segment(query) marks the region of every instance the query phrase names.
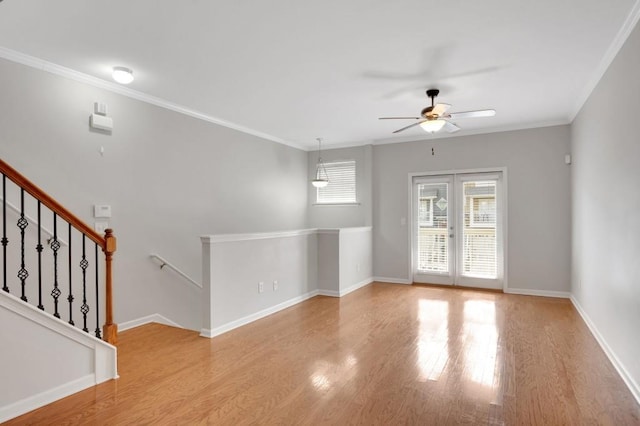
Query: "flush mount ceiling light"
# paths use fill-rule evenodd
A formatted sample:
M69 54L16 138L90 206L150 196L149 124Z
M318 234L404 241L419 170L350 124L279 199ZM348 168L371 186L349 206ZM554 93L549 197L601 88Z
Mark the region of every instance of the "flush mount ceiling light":
M319 145L318 152L318 159L316 167L316 172L315 177L312 181L312 185L317 188L322 188L328 186L329 180L327 172L321 157L321 145L322 139L317 137L318 145Z
M122 84L127 84L131 83L134 79L133 75L133 71L131 69L124 67L118 66L113 68L112 76L115 81Z

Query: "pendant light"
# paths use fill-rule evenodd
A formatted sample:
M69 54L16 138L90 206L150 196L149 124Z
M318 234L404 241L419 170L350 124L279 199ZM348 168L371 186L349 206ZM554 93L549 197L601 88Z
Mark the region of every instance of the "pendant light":
M312 181L312 185L317 188L322 188L328 186L329 180L327 172L321 157L321 146L322 138L317 138L319 148L318 149L318 160L316 166L316 172L315 177Z

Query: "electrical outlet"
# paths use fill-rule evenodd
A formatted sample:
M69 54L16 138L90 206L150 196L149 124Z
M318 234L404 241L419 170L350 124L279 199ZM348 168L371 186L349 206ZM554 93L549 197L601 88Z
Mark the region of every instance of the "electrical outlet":
M273 290L276 291L278 290L278 282L279 281L275 280L273 282Z
M258 287L258 289L259 293L263 293L264 291L264 282L259 282Z
M360 272L361 267L359 263L356 265L356 268L357 272Z

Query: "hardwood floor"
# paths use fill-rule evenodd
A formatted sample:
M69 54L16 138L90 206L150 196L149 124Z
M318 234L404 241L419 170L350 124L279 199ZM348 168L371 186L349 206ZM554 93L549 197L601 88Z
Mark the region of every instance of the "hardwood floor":
M320 296L211 340L199 337L196 332L154 324L127 331L119 335L119 379L79 393L18 418L7 424L181 424L243 425L248 424L317 425L321 424L442 425L466 424L515 425L640 425L640 408L568 300L455 289L447 289L374 283L340 299Z

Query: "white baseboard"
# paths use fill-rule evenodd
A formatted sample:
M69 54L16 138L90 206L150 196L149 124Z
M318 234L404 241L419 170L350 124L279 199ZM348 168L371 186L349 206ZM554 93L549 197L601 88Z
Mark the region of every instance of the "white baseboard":
M373 277L370 277L346 288L339 291L339 297L341 297L361 288L373 282L374 281Z
M381 277L375 276L377 277L373 277L373 281L378 282L386 283L401 284L405 284L409 285L413 283L412 280L397 278Z
M571 295L569 292L552 291L546 290L527 289L523 289L505 288L503 293L520 295L537 296L569 299Z
M93 373L57 387L26 398L6 406L0 408L0 423L14 418L68 396L96 385L96 379Z
M234 329L250 323L290 307L316 296L320 294L318 290L315 290L305 294L288 300L279 304L230 322L218 327L214 329L201 329L200 336L210 338L223 334Z
M318 290L318 295L323 296L331 297L335 297L337 298L341 297L339 291L329 290Z
M181 328L185 328L180 325L169 319L160 314L156 313L151 315L129 321L119 324L119 331L124 331L147 324L152 323L158 323L162 324L176 327Z
M620 361L590 318L575 297L571 295L570 300L584 321L594 337L601 347L618 373L621 377L638 403L640 405L640 386L635 381Z

